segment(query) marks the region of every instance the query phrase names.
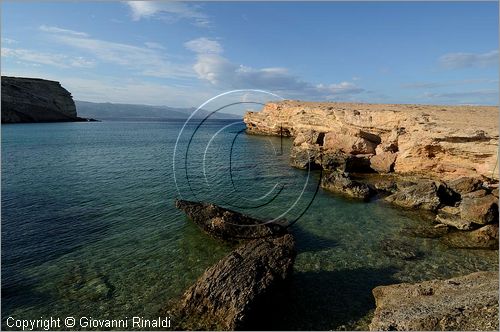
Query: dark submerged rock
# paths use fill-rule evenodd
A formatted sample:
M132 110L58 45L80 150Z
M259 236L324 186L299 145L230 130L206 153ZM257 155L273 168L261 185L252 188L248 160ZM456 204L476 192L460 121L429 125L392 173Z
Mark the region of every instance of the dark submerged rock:
M283 234L287 232L286 227L286 221L265 223L265 221L250 217L235 211L229 210L213 204L199 202L195 202L183 200L176 200L175 205L177 208L183 210L190 219L207 233L212 236L224 240L233 240L250 239Z
M416 259L422 256L422 253L415 248L415 247L408 243L399 240L391 239L386 239L380 242L380 246L385 255L392 257L401 259L406 260L411 260Z
M402 235L407 236L421 238L439 238L448 233L450 229L444 225L442 227L438 227L431 225L420 225L413 227L405 227L401 232Z
M205 272L184 294L179 302L170 309L163 309L160 313L164 315L171 315L176 329L200 330L238 330L251 328L258 314L258 310L288 276L292 271L295 254L293 235L287 234L279 237L270 237L249 241L240 246Z
M433 280L415 284L404 283L386 286L378 286L372 291L376 301L376 310L370 325L370 330L410 330L425 331L448 330L463 331L480 330L498 330L499 326L498 311L498 272L477 272L468 275L447 280Z

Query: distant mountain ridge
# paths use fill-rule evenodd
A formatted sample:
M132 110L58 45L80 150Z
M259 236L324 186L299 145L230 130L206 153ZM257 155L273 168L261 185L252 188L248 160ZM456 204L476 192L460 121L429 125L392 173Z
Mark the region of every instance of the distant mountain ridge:
M165 106L158 106L135 104L103 103L97 103L85 101L75 100L76 108L78 112L79 116L101 120L148 120L187 119L197 108L177 108ZM210 116L210 119L237 119L242 117L234 114L222 113L218 112ZM210 112L203 110L199 110L194 118L205 118Z

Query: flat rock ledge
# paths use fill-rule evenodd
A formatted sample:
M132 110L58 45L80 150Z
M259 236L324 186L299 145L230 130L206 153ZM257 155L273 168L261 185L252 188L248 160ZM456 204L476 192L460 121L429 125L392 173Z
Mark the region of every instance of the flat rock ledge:
M280 221L266 222L243 214L238 212L223 208L214 204L181 200L176 200L175 205L178 209L183 210L189 218L205 232L214 237L223 240L230 241L247 240L271 236L287 234L286 221Z
M376 301L376 310L370 326L370 330L417 330L422 331L453 330L457 331L461 330L472 331L476 330L487 331L492 330L499 331L499 319L498 315L499 303L498 272L477 272L465 276L444 280L435 280L414 284L405 283L386 286L379 286L372 290Z
M294 237L290 233L277 237L270 237L247 241L213 266L206 270L202 276L183 294L179 302L168 308L161 310L160 314L172 317L172 321L176 330L242 330L251 329L258 320L259 310L263 308L274 292L279 291L279 285L291 274L296 253Z

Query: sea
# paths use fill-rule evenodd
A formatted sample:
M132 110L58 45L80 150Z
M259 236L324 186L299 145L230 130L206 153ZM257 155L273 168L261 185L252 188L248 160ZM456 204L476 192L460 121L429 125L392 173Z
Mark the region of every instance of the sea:
M141 318L157 320L159 310L174 302L204 271L231 251L235 246L210 238L173 206L176 199L210 202L265 220L287 219L297 242L297 254L292 277L276 297L277 304L261 323L264 330L338 330L367 329L375 306L372 289L379 285L452 277L482 270L498 270L498 251L450 249L438 239L413 237L411 230L424 226L432 226L432 221L417 212L401 210L378 200L365 203L335 195L320 188L321 171L297 170L288 165L291 142L289 138L248 135L241 120L218 120L196 121L173 120L157 122L128 122L111 121L79 123L14 124L1 126L1 285L2 328L7 328L7 319L26 320L73 317L77 322L83 317L97 320ZM382 244L388 241L403 242L419 252L417 259L407 260L388 255Z

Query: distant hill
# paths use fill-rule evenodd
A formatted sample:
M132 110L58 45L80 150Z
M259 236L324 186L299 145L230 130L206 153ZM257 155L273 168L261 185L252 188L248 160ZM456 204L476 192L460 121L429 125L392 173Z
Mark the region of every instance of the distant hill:
M196 108L176 108L165 106L157 106L134 104L97 103L77 100L75 102L78 115L85 118L91 118L99 120L129 120L137 121L179 119L187 119ZM237 119L242 117L237 115L218 112L209 117L212 119ZM199 110L194 118L203 118L210 113L204 110Z

